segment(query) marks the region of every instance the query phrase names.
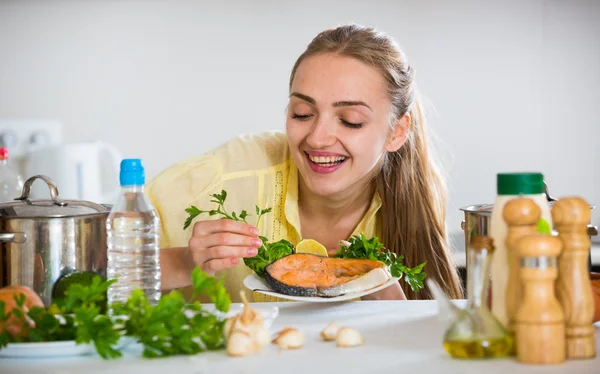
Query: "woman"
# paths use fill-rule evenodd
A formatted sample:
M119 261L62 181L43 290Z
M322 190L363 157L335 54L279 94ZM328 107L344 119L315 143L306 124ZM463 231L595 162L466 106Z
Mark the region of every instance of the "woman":
M460 282L447 246L445 227L445 194L444 185L430 152L426 131L427 124L417 95L413 69L409 66L403 53L391 38L370 28L353 24L321 32L298 59L292 71L289 84L289 101L285 134L276 132L239 137L200 157L185 161L166 170L148 185L147 192L162 219L161 250L162 281L164 290L190 285L189 273L198 264L205 272L225 276L225 284L234 301L238 300L243 278L251 272L240 259L255 256L260 245L259 233L272 241L287 239L295 245L303 238L312 238L325 245L328 250L335 251L339 242L359 233L380 238L389 250L403 256L405 265L412 267L427 261L424 271L441 285L450 297L461 298ZM239 212L243 209L254 212L254 205L274 210L262 218L259 227L237 221L198 218L191 229L182 230L187 213L183 210L193 204L204 211L216 208L209 195L223 190L228 192L225 209ZM433 297L427 288L415 293L403 281L368 297L383 299L428 299Z

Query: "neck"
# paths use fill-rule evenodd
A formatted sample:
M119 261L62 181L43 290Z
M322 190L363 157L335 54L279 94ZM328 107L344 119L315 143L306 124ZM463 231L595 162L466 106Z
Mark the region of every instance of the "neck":
M300 176L299 181L299 208L302 216L315 220L324 220L336 224L349 217L358 217L356 223L357 224L369 208L375 189L375 183L371 182L363 184L359 184L355 187L351 188L332 196L322 196L315 194L309 190Z

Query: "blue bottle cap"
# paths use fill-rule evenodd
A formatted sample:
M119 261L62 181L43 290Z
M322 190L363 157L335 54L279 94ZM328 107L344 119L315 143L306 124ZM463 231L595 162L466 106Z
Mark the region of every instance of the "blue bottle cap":
M145 183L145 176L144 167L141 159L123 159L120 164L120 186L143 186Z

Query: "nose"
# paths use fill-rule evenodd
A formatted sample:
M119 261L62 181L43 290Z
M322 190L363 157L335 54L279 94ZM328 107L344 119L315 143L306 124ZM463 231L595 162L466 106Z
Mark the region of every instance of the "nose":
M316 149L325 148L333 145L336 141L335 124L330 121L328 121L323 118L319 118L318 120L314 122L311 129L309 134L306 139L307 144L312 148Z

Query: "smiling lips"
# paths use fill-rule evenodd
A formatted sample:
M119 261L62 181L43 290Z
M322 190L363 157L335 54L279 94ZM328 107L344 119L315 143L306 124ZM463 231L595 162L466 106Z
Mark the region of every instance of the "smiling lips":
M346 161L347 157L338 155L313 155L307 153L307 157L312 170L317 173L324 174L330 173L340 168L342 164Z

